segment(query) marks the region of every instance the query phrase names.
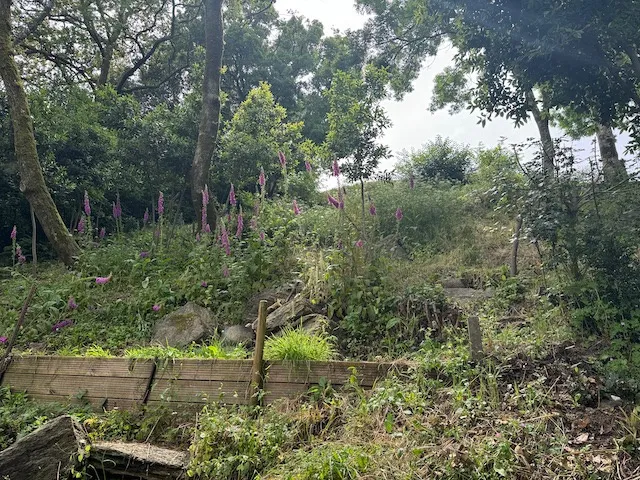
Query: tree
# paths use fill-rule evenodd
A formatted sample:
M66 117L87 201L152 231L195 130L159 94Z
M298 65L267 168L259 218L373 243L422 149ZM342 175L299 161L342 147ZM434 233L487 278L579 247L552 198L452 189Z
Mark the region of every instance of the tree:
M220 83L224 43L223 34L222 0L204 0L204 10L205 49L206 53L204 77L202 88L202 107L196 147L191 169L191 200L197 218L202 206L202 199L201 194L208 183L212 156L214 152L220 121ZM209 216L212 229L216 227L217 213L215 208L211 202Z
M11 0L0 0L0 74L6 89L9 108L13 127L15 150L21 178L20 189L26 197L44 230L47 237L60 258L65 264L70 265L74 262L74 258L79 254L79 248L69 232L61 218L45 183L37 152L32 120L25 91L15 62L11 36Z
M364 70L364 75L357 73L336 72L331 87L327 92L330 108L327 118L329 128L326 141L330 151L336 159L343 160L342 169L349 181L360 182L362 215L365 216L365 205L364 182L373 175L381 159L388 156L389 152L387 147L378 143L378 139L390 123L380 102L384 99L388 76L386 70L376 68L371 65Z

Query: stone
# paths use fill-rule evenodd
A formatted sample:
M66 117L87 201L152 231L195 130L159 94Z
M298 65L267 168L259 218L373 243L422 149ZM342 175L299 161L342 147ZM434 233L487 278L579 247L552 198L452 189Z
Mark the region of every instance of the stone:
M294 297L291 301L280 306L268 314L266 321L266 329L267 333L275 331L289 325L296 326L300 319L305 316L314 313L313 306L309 300L300 294ZM252 325L253 330L257 330L257 318Z
M330 323L330 319L324 315L318 314L310 314L306 315L300 319L300 324L303 330L315 334L323 332L327 329Z
M464 282L460 279L456 278L447 278L441 281L441 283L444 288L465 288L466 286Z
M250 345L254 340L254 331L250 328L243 325L231 325L224 328L221 335L221 340L224 345L234 346L237 345Z
M470 288L444 288L444 292L447 297L462 305L468 305L476 301L492 298L493 294L491 290L478 290Z
M219 325L217 320L209 310L198 305L191 301L180 308L166 315L156 323L151 341L151 343L174 347L184 347L216 334Z
M3 480L41 480L64 479L69 478L72 469L78 459L77 454L83 453L88 441L82 426L72 417L66 415L55 418L16 442L0 453L0 475Z
M242 324L249 325L253 324L257 318L260 301L265 300L267 303L267 312L269 313L288 301L303 290L304 286L303 282L299 280L295 280L288 284L285 284L276 289L267 289L255 294L248 300L243 313L243 320Z
M186 469L189 458L188 453L141 443L99 442L92 446L90 458L90 464L99 472L105 474L107 478L115 478L125 480L179 480L186 479Z

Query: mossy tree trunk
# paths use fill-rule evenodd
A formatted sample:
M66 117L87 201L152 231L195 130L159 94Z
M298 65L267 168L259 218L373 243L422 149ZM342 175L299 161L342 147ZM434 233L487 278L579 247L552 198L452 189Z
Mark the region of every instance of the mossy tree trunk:
M205 69L203 83L203 96L197 144L191 169L191 197L195 213L198 219L202 204L202 198L201 193L208 182L211 163L215 148L219 128L220 116L220 84L224 41L223 36L222 0L203 0L204 8L205 50L206 50ZM216 224L217 214L212 202L208 213L211 226L213 230Z
M16 158L18 163L20 176L20 189L31 205L47 237L61 260L68 265L72 264L80 249L67 229L59 213L46 185L37 152L32 120L25 91L14 58L11 28L11 0L0 0L0 74L6 89L10 115L13 127Z
M597 124L596 135L600 151L605 183L616 183L623 182L629 178L624 163L619 157L616 145L616 138L611 127L606 125Z

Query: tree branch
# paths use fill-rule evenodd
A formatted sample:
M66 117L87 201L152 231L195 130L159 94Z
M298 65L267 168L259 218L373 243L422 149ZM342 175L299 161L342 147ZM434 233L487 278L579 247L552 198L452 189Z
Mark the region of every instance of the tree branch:
M16 46L20 45L25 39L34 33L37 29L44 21L50 14L54 5L55 0L49 0L44 6L43 10L35 17L32 20L25 28L24 30L14 35L13 43L15 47Z

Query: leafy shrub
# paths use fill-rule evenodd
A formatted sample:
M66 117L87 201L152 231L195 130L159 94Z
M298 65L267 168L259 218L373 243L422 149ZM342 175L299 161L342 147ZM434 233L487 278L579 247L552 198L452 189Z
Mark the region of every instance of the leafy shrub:
M296 436L296 426L282 415L276 414L269 408L258 412L258 416L253 416L247 408L234 408L211 405L204 408L199 418L199 423L190 449L191 459L187 472L190 477L221 478L232 480L248 480L254 478L275 463L287 442L291 442Z
M324 361L332 359L335 355L335 348L333 343L333 339L323 334L316 334L310 333L301 328L286 328L279 334L268 338L265 343L264 357L273 360L302 361Z
M465 182L470 169L473 153L469 147L457 144L450 139L437 136L435 140L426 143L420 150L409 153L404 152L404 157L399 166L399 170L407 175L414 174L425 180L440 180L458 182Z

